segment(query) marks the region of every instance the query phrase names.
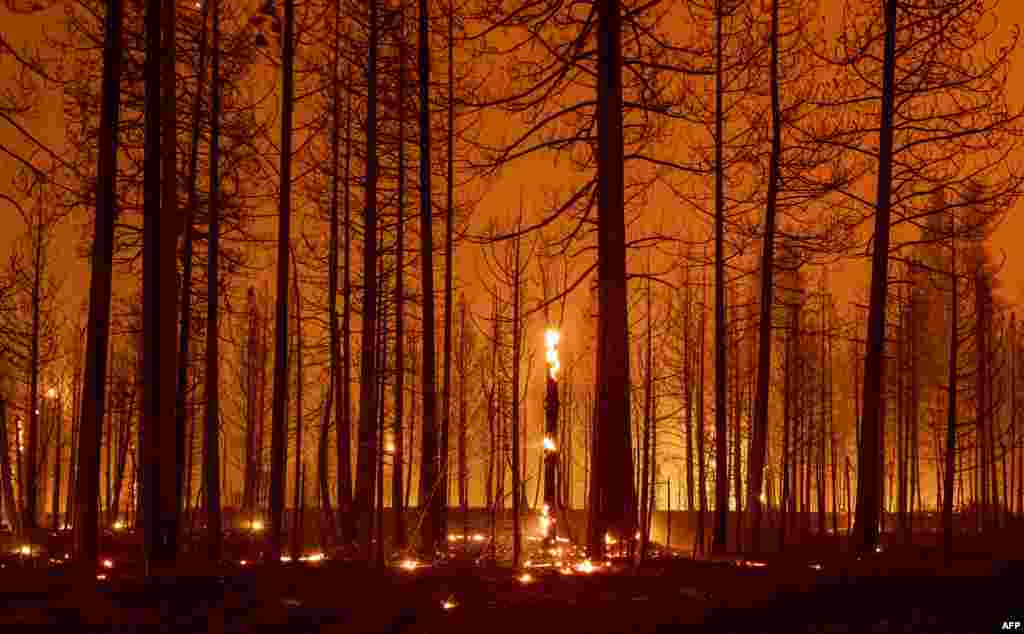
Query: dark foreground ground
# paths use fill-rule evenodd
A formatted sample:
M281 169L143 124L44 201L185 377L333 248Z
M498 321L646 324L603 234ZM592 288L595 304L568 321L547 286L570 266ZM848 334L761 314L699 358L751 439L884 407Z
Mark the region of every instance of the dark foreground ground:
M865 559L838 556L813 558L810 548L760 560L695 561L679 557L663 558L639 568L604 569L588 574L535 574L528 584L519 579L520 571L461 562L409 570L335 561L293 563L270 569L250 562L217 568L183 563L181 575L146 586L128 564L114 559L105 579L95 584L76 582L62 566L44 566L42 557L30 566L9 557L0 572L0 625L23 623L49 625L48 631L144 631L225 632L280 631L536 634L543 632L809 632L1019 632L1012 623L1024 620L1024 562L987 556L984 542L976 541L971 554L963 554L951 571L942 569L932 548L894 548Z

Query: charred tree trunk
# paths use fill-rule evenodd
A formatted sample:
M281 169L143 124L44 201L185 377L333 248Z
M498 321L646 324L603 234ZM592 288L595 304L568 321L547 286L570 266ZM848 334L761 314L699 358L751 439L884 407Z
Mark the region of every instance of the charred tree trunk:
M405 445L403 441L403 426L406 366L404 340L405 310L404 306L405 294L404 282L405 274L405 206L406 202L405 121L407 104L406 91L405 4L403 0L399 5L399 20L398 139L398 198L396 227L395 284L394 292L395 314L395 369L394 402L395 412L392 431L394 445L392 475L392 502L395 524L395 545L398 550L404 550L407 545L407 539L404 512L403 469Z
M340 531L342 543L348 547L355 541L355 530L352 493L351 416L351 369L352 363L351 340L352 283L351 268L352 220L350 188L352 145L352 93L348 90L346 100L346 128L344 177L345 227L343 303L342 326L342 363L340 381L337 387L339 393L336 416L337 456L337 499Z
M367 64L366 167L364 206L363 290L360 362L360 396L356 482L354 501L357 526L357 536L368 559L371 555L372 532L370 531L376 475L377 445L376 439L377 413L377 362L375 346L377 340L378 282L376 274L378 242L377 207L378 166L377 127L377 62L379 33L377 0L370 0L368 60Z
M206 403L204 427L204 453L203 472L204 476L207 556L213 562L220 561L222 540L220 486L218 470L220 464L219 447L219 418L220 414L219 389L219 254L220 226L220 119L221 97L220 64L220 0L211 0L213 4L212 89L210 150L209 245L208 249L206 351L205 391Z
M341 484L343 466L342 454L348 455L342 441L342 425L348 421L343 411L342 383L343 379L340 363L340 342L337 303L338 285L339 213L340 124L340 31L341 11L340 2L333 5L334 28L332 45L331 96L331 190L329 208L328 285L328 320L330 355L329 369L330 382L321 431L319 458L319 475L322 507L325 511L324 519L332 524L327 468L327 428L332 406L336 406L335 422L337 426L338 448L337 478L338 482L338 509L342 511Z
M291 172L293 99L294 87L293 65L295 53L294 46L294 0L284 0L284 21L282 41L282 94L281 155L279 197L279 221L278 225L274 369L273 374L273 394L271 430L271 468L269 504L270 508L270 537L266 561L273 566L278 565L282 551L287 445L287 433L286 408L288 400L288 299L291 206Z
M605 534L609 529L621 539L632 539L636 524L636 505L630 432L629 352L628 307L625 258L626 244L624 209L624 175L623 158L621 8L619 0L598 0L596 7L598 22L598 69L597 92L598 148L597 172L598 182L598 249L597 256L598 320L595 415L589 534L588 545L592 555L604 553Z
M897 22L897 0L885 0L885 39L883 65L882 111L880 124L879 165L875 218L869 310L867 325L867 348L864 377L864 407L861 442L859 448L857 510L852 543L857 552L866 553L874 550L879 538L879 519L882 502L879 484L883 481L883 470L877 459L883 426L882 407L882 379L888 276L893 149L893 119L895 88L895 50Z
M191 140L189 154L187 191L188 199L182 218L183 243L181 305L178 350L178 370L176 398L176 427L183 437L187 421L194 424L194 420L188 421L186 414L191 330L193 259L193 219L199 208L198 179L198 162L202 117L203 92L205 81L207 45L207 16L211 2L202 2L199 39L198 79L191 115L192 119ZM190 437L187 443L187 459L178 463L179 476L184 492L178 499L184 499L187 510L191 499L192 474L191 470L193 446Z
M513 342L512 375L511 445L513 534L513 566L518 567L521 554L521 506L523 497L520 468L520 416L521 412L520 393L520 366L522 358L522 324L521 320L522 272L520 253L521 239L517 237L514 246L513 302L512 329Z
M451 412L451 373L452 341L453 263L454 177L454 71L454 1L448 0L448 23L447 140L447 174L445 232L445 277L443 343L444 349L440 452L441 460L441 482L438 493L442 496L442 523L441 534L447 533L447 516L449 504L450 479L449 456L449 436ZM447 539L441 542L447 546Z
M179 513L177 463L183 452L184 439L178 437L175 418L176 292L176 240L179 227L175 206L174 93L174 5L163 0L149 0L146 5L145 120L143 264L143 408L140 428L143 472L143 547L146 575L150 577L167 573L176 556Z
M299 290L298 265L295 259L294 250L292 250L293 266L293 294L295 306L296 352L296 435L295 458L295 476L293 504L293 520L291 534L291 551L293 559L297 560L301 555L303 522L303 510L302 506L303 490L302 468L303 464L303 420L302 397L304 385L303 366L303 348L301 314L301 296Z
M959 350L958 295L958 282L956 266L955 215L952 219L951 236L951 272L950 329L946 434L942 514L944 559L947 566L952 565L953 545L953 499L956 448L957 385Z
M725 9L723 0L718 0L716 5L715 68L715 283L715 467L715 514L712 545L713 552L722 553L727 549L727 526L729 491L727 434L728 422L726 405L727 381L726 350L727 346L726 323L724 252L724 218L725 214L723 148L723 68L722 33Z
M435 378L436 369L434 336L435 329L434 308L433 251L431 189L429 85L430 81L430 54L428 38L428 0L419 0L418 46L420 114L420 185L421 291L423 296L422 385L422 415L423 421L419 504L427 509L428 518L421 525L420 548L421 553L432 558L443 537L442 502L439 486Z

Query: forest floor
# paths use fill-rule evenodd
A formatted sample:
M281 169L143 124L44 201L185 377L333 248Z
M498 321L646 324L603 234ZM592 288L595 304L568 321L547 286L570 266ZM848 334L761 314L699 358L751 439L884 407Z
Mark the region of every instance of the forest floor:
M65 565L47 565L47 553L28 557L7 551L0 563L0 624L48 624L63 631L128 631L160 625L176 632L248 632L252 630L439 633L640 632L1000 632L1004 622L1024 622L1024 557L1013 533L961 538L954 566L944 567L936 546L888 546L881 552L859 559L820 544L788 547L785 554L751 559L732 556L700 561L677 555L662 556L637 568L618 564L586 574L531 571L532 579L524 583L520 570L455 561L411 570L335 560L283 564L272 568L248 561L219 567L183 561L174 577L146 584L128 554L107 548L110 566L99 569L105 578L97 583L77 582Z

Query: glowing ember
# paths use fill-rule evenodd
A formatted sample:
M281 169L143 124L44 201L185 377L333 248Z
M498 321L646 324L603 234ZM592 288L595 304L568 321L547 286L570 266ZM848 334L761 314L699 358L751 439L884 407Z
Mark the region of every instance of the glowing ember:
M762 504L766 503L766 497L765 493L761 493L759 497L759 499Z
M635 539L639 539L641 538L641 534L639 530L635 533Z
M388 442L385 446L385 452L390 454L395 452L395 444L392 442Z
M281 555L280 557L280 561L285 563L293 561L291 557L287 555Z
M109 559L103 559L102 562L102 566L105 568L109 569L113 568L114 564L112 560L108 558Z
M325 555L319 552L304 556L299 558L300 561L307 562L319 562L325 560Z
M543 447L545 451L553 452L556 451L556 446L554 441L549 437L544 437L543 442Z
M529 573L524 573L518 578L521 583L526 584L532 582L533 578L531 574Z
M406 559L401 562L401 567L407 570L414 570L419 567L419 563L415 560L410 559Z
M586 574L592 573L595 569L592 563L588 558L582 562L576 565L576 571Z
M605 544L608 545L614 545L618 542L617 541L610 533L606 533L605 538Z
M746 566L750 567L759 568L767 566L767 562L757 561L748 561Z
M100 581L103 581L107 579L107 575L105 574L98 574L96 578Z
M239 561L239 563L241 566L245 566L248 564L247 560L243 559Z
M441 603L442 608L446 610L450 610L454 608L458 605L454 600L454 598L450 596Z
M482 534L477 533L477 534L472 535L472 540L475 542L482 542L485 540L485 536Z
M250 522L250 529L255 532L261 532L264 528L264 523L260 520L254 520Z
M546 360L549 366L550 375L552 379L557 379L557 375L560 368L560 364L557 347L560 337L559 331L552 329L548 329L545 334Z
M23 556L27 556L31 555L31 547L27 545L22 545L24 546L21 546L18 552Z
M121 520L117 521L113 524L113 528L115 531L119 531L123 529L124 528L124 524Z
M572 575L573 573L572 569L566 566L561 568L560 568L559 572L563 575Z
M877 545L875 548L875 552L877 553L881 553L883 550L883 549L881 545Z
M56 390L52 387L48 389L46 394L48 398L55 398L56 394Z
M823 569L823 566L819 563L814 563L809 565L813 570L819 571Z

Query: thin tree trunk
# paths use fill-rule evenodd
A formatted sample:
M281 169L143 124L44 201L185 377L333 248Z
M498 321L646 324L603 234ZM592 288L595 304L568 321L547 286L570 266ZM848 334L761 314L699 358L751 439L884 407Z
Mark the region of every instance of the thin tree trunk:
M707 286L706 275L702 281L702 293L703 299L700 307L699 328L697 352L698 376L696 444L697 448L698 498L698 512L695 551L702 556L705 554L705 523L707 510L706 463L705 443L706 429L704 408L705 394L705 347Z
M376 273L378 253L377 197L378 175L377 119L377 64L379 29L377 0L370 0L368 63L367 67L366 168L364 206L363 291L360 366L360 397L355 497L354 501L357 526L357 536L368 560L371 555L372 532L368 530L370 526L376 475L377 445L376 439L377 413L377 360L374 349L377 341L378 281Z
M512 374L512 414L511 418L512 430L512 471L513 553L513 566L518 567L521 554L521 503L522 499L520 468L520 393L520 369L522 350L521 295L523 291L521 285L522 266L520 256L521 239L517 237L514 244L513 303L512 329L513 343Z
M43 260L42 211L40 206L33 231L33 278L31 292L31 328L30 355L27 360L28 366L29 390L27 447L25 481L26 493L25 497L23 526L26 532L37 528L38 502L40 491L38 480L39 467L36 456L40 454L39 440L40 432L40 397L39 393L40 355L39 345L40 327L40 309Z
M404 514L405 509L402 478L404 454L403 429L405 378L404 322L405 318L404 300L405 254L405 204L406 188L405 142L405 120L407 104L406 92L405 5L404 0L399 5L399 71L398 102L399 106L398 153L398 199L396 227L396 264L394 297L395 307L395 371L394 402L395 414L392 431L394 445L392 475L392 502L395 524L395 547L402 551L408 546Z
M208 256L206 350L205 392L206 402L204 432L204 462L203 467L206 505L204 509L207 523L207 556L212 563L220 561L222 540L220 487L218 468L220 463L219 448L219 418L220 414L219 391L219 279L220 201L220 119L221 97L220 62L220 0L213 0L212 85L212 94L210 152L209 241Z
M723 53L722 34L725 9L722 0L718 0L716 5L715 114L715 341L715 401L716 459L715 516L712 545L712 550L719 554L727 549L727 525L729 492L727 435L728 427L726 404L727 385L726 346L726 322L724 252L724 210L723 119Z
M301 296L299 291L298 268L293 248L291 253L293 260L293 294L295 306L296 350L296 435L295 458L295 485L293 501L293 518L291 548L292 557L297 560L301 556L303 523L302 492L303 436L303 420L302 395L304 390L302 326L301 321Z
M59 529L60 523L61 471L62 447L62 431L61 427L62 423L62 397L58 397L57 406L53 413L55 430L56 433L54 447L54 465L52 485L52 526L51 530L55 532Z
M186 421L194 427L194 418L187 421L186 416L191 329L193 260L193 219L199 208L198 177L198 162L202 117L203 90L205 82L207 45L206 25L210 2L202 2L200 22L198 64L198 78L196 84L196 92L191 114L192 120L191 141L189 153L187 194L189 199L184 211L182 221L183 233L182 278L178 357L179 361L176 389L176 430L184 438ZM191 495L192 475L191 466L194 446L190 435L187 445L187 458L178 464L179 481L187 479L179 489L179 499L185 499L187 508Z
M351 342L352 282L351 267L352 217L350 188L351 184L352 130L352 94L350 89L346 97L346 128L344 178L345 228L343 303L342 326L342 351L343 355L337 417L337 501L342 543L349 547L355 541L355 535L352 489L351 422L351 375L352 359Z
M948 379L946 438L942 513L944 559L947 567L952 564L953 546L953 496L956 449L957 384L959 351L958 296L958 283L956 261L955 214L951 220L951 254L950 337Z
M454 165L454 0L448 0L448 16L447 147L446 155L447 163L446 209L445 222L445 277L443 343L444 348L440 454L441 458L441 481L439 492L442 497L442 523L441 534L447 533L447 520L450 473L449 462L449 436L451 412L451 382L453 275ZM447 546L447 540L443 540L442 544Z
M344 379L341 367L337 299L338 288L339 210L339 151L341 130L340 113L340 30L341 10L339 2L334 4L334 27L332 47L331 94L331 193L329 207L328 300L328 319L330 354L330 385L320 440L320 472L321 504L327 514L326 518L331 521L330 497L328 487L327 462L327 435L326 424L329 419L332 405L337 408L335 415L337 443L337 460L338 510L342 512L342 486L343 470L351 448L347 446L347 434L341 427L347 424L347 415L343 410L345 403L342 383Z

